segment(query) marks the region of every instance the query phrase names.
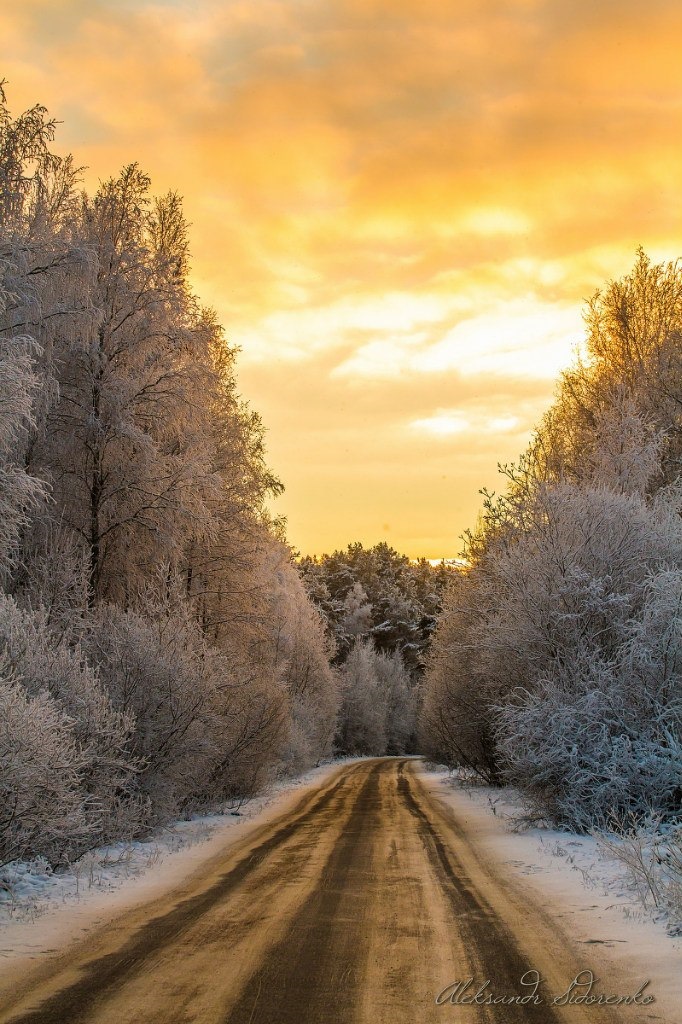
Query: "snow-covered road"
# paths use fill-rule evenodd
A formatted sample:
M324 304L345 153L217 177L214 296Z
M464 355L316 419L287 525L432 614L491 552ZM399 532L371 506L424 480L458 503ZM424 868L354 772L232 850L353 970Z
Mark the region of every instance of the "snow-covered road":
M462 816L437 798L412 759L386 758L347 763L211 858L179 887L126 913L79 945L0 986L0 1021L21 1024L266 1024L464 1022L609 1024L667 1019L643 994L635 1004L612 1008L582 1002L590 970L597 978L591 995L632 998L645 978L626 977L600 959L598 947L581 948L565 934L560 921L471 837ZM583 987L569 989L579 975Z

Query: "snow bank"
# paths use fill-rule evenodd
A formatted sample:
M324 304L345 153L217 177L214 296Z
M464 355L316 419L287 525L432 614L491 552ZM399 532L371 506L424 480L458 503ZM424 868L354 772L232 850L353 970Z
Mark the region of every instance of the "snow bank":
M621 863L606 858L600 850L596 839L563 831L535 828L516 830L524 809L513 791L478 785L469 787L446 769L422 770L421 776L433 794L454 810L466 827L470 839L504 867L505 872L515 883L528 886L547 906L579 948L584 945L587 959L593 946L596 959L628 982L650 980L649 991L656 997L652 1019L679 1021L682 1004L682 938L668 934L664 915L644 911L634 900Z

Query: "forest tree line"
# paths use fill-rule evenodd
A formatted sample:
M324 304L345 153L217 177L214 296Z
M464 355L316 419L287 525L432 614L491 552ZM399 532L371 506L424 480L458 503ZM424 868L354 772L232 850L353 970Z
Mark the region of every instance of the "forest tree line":
M416 731L420 697L420 687L426 654L453 568L444 561L434 566L424 559L411 560L383 542L367 549L360 542L317 558L301 559L300 568L309 593L325 619L335 648L334 664L340 668L341 698L337 745L342 753L379 755L418 751Z

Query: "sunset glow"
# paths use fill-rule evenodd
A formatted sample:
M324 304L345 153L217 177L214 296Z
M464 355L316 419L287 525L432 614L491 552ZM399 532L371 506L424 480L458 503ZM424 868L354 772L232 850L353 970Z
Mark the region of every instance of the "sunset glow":
M383 539L411 557L456 556L461 532L475 521L481 486L497 487L496 465L518 456L583 336L582 302L607 280L628 271L640 243L654 259L673 258L680 252L682 76L682 6L674 0L558 0L340 0L332 5L318 0L23 0L0 10L0 70L13 112L43 102L60 122L57 149L73 152L89 188L134 160L151 176L154 190L181 192L191 228L194 287L203 301L215 307L232 343L241 347L239 385L268 428L269 461L287 488L274 510L288 517L290 542L306 554Z

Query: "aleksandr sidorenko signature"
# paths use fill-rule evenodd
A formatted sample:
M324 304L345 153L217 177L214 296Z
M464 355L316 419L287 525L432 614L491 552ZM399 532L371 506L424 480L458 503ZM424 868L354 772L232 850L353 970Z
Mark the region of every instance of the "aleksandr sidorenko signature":
M573 979L563 992L553 995L547 1000L540 994L539 990L544 981L537 970L528 970L518 981L525 991L497 993L492 989L490 979L477 986L473 978L454 982L445 987L436 997L436 1005L547 1005L567 1006L572 1005L608 1005L612 1006L649 1005L655 1001L655 996L645 993L649 980L642 983L636 992L627 995L606 993L595 991L596 980L592 970L583 970Z

